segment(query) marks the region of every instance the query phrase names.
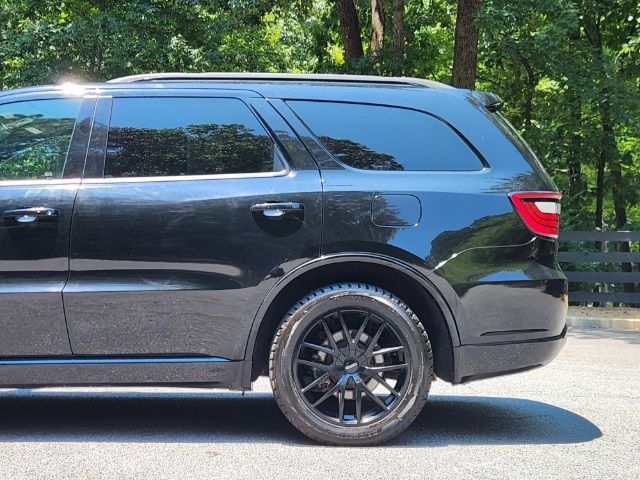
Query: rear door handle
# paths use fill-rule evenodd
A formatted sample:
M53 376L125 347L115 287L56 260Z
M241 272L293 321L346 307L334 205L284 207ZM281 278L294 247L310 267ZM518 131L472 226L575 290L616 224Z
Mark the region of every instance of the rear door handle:
M296 202L283 202L281 203L262 203L251 206L251 212L255 214L260 214L265 217L272 219L279 219L290 215L301 216L304 212L304 208L303 204Z
M58 218L58 210L56 209L45 207L29 207L31 208L18 209L5 211L3 214L3 219L15 221L19 223L32 223L41 220L52 220Z

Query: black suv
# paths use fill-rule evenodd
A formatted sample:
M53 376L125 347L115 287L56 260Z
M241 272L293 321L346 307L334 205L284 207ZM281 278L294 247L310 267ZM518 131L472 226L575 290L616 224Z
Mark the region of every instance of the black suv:
M127 77L100 84L39 87L0 92L0 328L0 387L31 387L57 385L183 385L248 390L259 375L269 373L275 397L285 416L303 433L323 443L357 445L380 443L401 432L421 411L435 376L454 384L526 370L548 363L564 345L568 285L556 261L560 195L526 143L499 113L500 97L412 78L259 74L159 74Z

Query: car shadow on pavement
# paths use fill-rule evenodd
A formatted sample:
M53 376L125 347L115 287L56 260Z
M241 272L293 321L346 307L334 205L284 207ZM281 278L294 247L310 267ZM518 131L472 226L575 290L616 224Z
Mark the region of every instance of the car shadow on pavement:
M585 418L568 410L545 403L531 400L505 397L455 396L431 396L426 407L406 433L395 440L394 444L403 446L486 445L547 444L583 443L601 437L602 433L598 427Z
M277 443L308 445L312 443L294 429L281 414L271 394L267 393L196 392L94 391L64 390L0 390L0 442L179 442L211 442L215 443L238 442ZM388 445L413 446L581 443L600 437L602 432L590 421L570 411L544 403L517 398L460 396L432 396L425 409L408 430Z

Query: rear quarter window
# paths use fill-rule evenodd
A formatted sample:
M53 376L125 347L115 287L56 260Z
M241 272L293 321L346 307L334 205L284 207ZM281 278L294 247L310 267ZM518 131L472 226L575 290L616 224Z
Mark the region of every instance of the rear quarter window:
M476 171L484 168L479 159L459 135L443 122L432 116L425 113L405 108L335 102L303 101L288 101L289 106L318 138L337 160L351 167L367 170L396 171Z

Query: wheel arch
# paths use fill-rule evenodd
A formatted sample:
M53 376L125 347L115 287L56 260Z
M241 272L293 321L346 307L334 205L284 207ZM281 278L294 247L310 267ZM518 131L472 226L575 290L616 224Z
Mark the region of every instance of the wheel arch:
M330 284L353 281L375 285L389 291L404 301L417 315L428 334L433 347L435 374L447 381L453 381L454 373L454 350L460 343L454 318L448 305L439 291L430 281L414 268L395 259L379 255L363 254L339 254L316 259L299 267L281 279L271 290L262 302L254 318L245 351L246 368L243 374L242 384L249 387L252 381L262 373L267 365L269 348L274 335L283 317L292 305L311 291Z

